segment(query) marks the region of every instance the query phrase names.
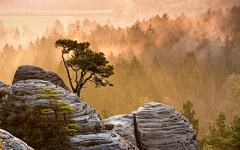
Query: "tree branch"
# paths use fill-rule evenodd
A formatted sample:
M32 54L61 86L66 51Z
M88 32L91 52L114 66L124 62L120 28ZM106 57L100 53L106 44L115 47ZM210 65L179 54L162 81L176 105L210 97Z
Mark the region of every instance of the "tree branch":
M89 79L89 81L90 81L97 84L98 83L94 81Z
M72 90L74 91L74 88L71 81L73 79L71 79L69 71L66 65L65 60L63 55L65 54L62 52L62 57L64 64L65 68L66 68L69 80Z
M77 81L78 76L77 71L78 73L78 69L76 72L76 76L75 80L76 84L77 82L76 89L78 89L79 83L79 81Z
M80 87L84 87L82 86L85 85L86 82L91 79L91 77L96 73L95 72L91 73L91 75L87 78L85 79L83 83L82 83ZM86 73L85 72L85 74L86 74ZM79 89L78 88L78 90L79 90Z
M83 86L82 83L84 80L84 76L86 75L86 71L84 70L82 70L81 75L81 76L78 86L76 88L78 92Z

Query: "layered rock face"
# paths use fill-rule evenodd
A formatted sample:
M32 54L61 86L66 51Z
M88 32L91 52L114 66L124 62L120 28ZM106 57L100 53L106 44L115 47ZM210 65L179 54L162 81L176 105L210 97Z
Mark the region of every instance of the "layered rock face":
M70 89L66 86L64 82L59 75L51 71L45 70L39 67L30 65L24 65L19 67L15 73L14 78L12 84L12 85L17 82L21 80L33 79L37 79L46 81L50 81L50 82L63 88L70 91Z
M49 102L45 99L41 99L37 94L41 94L42 95L47 94L43 92L42 91L41 87L51 89L58 92L58 94L62 94L64 96L58 98L59 100L70 104L71 107L76 109L76 112L72 113L75 117L68 118L75 123L79 124L82 127L78 129L81 132L86 132L92 130L93 130L97 127L102 125L100 121L100 116L98 112L92 108L78 97L72 92L65 89L59 86L55 85L48 81L38 80L28 79L30 80L21 80L13 84L10 89L9 95L7 101L8 101L8 105L14 105L20 107L18 106L24 105L30 108L34 108L38 105L42 105L49 106ZM14 107L11 108L15 109ZM64 118L59 118L62 119Z
M115 124L114 131L117 131L124 135L141 150L200 150L199 146L196 139L196 135L193 127L186 118L176 111L173 107L159 103L148 103L139 108L130 115L120 115L107 118L103 120L104 123L108 123Z
M142 105L144 106L139 108L133 113L136 113L136 121L138 134L140 141L141 149L147 149L151 150L156 149L163 150L172 149L179 150L177 149L186 150L200 150L199 146L196 139L196 135L193 127L186 118L176 111L173 107L159 103L150 103Z
M130 147L128 143L119 135L117 134L113 131L108 131L104 130L100 133L96 134L78 135L74 135L73 138L72 136L69 142L67 142L68 145L72 145L70 146L74 149L73 150L77 149L86 150L133 150L138 150L138 148L134 147ZM87 142L88 143L94 142L92 141L99 143L93 146L86 146Z
M11 134L8 132L4 130L0 129L0 148L2 149L11 150L9 149L16 150L34 150L33 148L29 147L26 143L19 139L15 137Z

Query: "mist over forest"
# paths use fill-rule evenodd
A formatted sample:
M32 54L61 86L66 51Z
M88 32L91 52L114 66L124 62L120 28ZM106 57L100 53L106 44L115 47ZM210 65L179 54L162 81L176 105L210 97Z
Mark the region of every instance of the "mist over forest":
M187 1L183 0L156 0L152 1L142 0L119 0L113 10L116 20L113 21L107 20L105 24L100 24L96 21L87 18L81 22L78 20L71 22L65 27L60 20L56 20L54 24L51 28L47 28L41 37L37 37L33 30L28 27L16 27L6 28L3 21L0 22L0 59L0 79L11 85L16 69L22 65L34 65L57 73L64 81L69 88L70 88L66 70L61 59L61 48L54 48L55 42L59 39L71 39L79 42L88 41L92 50L96 52L103 51L109 61L114 67L115 74L109 78L109 81L114 84L114 87L109 87L95 88L94 83L88 82L81 93L81 98L98 111L104 108L115 115L120 114L126 114L149 102L158 102L173 106L179 112L181 112L184 101L190 100L194 105L195 117L199 119L199 133L197 139L202 139L205 134L209 134L208 127L209 123L214 123L220 111L226 113L226 124L229 125L232 121L235 115L240 115L240 4L240 0L233 0L229 1L221 0L191 0ZM73 70L70 77L75 78ZM71 57L69 53L66 59Z

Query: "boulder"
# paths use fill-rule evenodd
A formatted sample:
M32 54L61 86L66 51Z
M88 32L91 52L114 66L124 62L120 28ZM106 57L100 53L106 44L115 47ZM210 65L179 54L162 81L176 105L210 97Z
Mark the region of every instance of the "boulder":
M199 146L196 139L196 135L194 129L192 125L188 120L188 119L183 116L179 113L172 107L164 104L158 103L148 103L134 111L129 115L123 115L113 116L103 120L104 123L110 123L115 125L114 130L119 132L121 134L125 135L129 140L131 142L141 150L200 150Z
M8 132L4 130L0 129L0 148L2 149L11 150L9 149L16 150L34 150L33 148L29 147L26 143L19 139L15 137L11 134Z
M37 79L46 81L50 81L50 82L63 88L67 90L70 90L65 84L61 77L57 74L51 71L45 70L39 67L30 65L24 65L19 67L15 73L14 78L12 82L12 85L17 82L21 80L33 79Z
M174 109L173 107L159 103L149 103L143 105L143 107L138 108L135 113L136 115L136 122L138 134L140 142L141 149L146 150L144 149L153 150L157 149L160 150L173 150L171 149L179 150L177 149L186 150L200 150L199 146L196 139L196 135L193 127L191 123L189 123L188 119L183 116Z

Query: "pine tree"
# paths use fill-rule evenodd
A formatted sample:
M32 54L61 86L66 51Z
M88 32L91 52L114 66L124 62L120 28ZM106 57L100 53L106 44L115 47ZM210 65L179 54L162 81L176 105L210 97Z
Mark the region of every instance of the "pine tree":
M77 130L75 128L81 127L76 124L66 124L66 116L72 114L72 112L76 112L76 110L75 108L71 108L69 104L65 102L60 102L58 99L58 97L64 96L62 94L58 94L58 92L51 89L48 89L42 88L42 91L48 94L44 95L42 95L38 94L39 97L47 100L48 101L50 106L49 109L44 109L40 111L44 114L50 114L50 115L54 114L55 118L55 122L56 128L55 130L57 138L59 141L60 143L67 135L71 136L74 135ZM63 122L67 125L64 128L63 126L60 122L59 124L59 116L62 114L64 118Z
M195 110L191 109L193 108L193 104L192 102L188 100L187 103L183 102L183 112L181 109L181 114L187 118L188 120L193 126L195 130L196 136L197 138L199 131L199 119L195 119L194 117L195 113Z
M61 22L58 20L56 20L52 30L53 32L54 30L64 37L65 36L64 27L62 23L63 22Z
M232 132L232 140L231 147L236 150L239 150L240 148L240 117L236 115L234 118L230 127Z
M14 32L13 39L17 41L20 39L20 32L18 28L16 27L15 31Z
M6 40L7 32L5 28L2 20L1 19L0 26L0 40L1 42Z
M55 46L59 48L59 46L63 48L62 53L62 58L66 69L68 74L69 82L71 86L73 92L77 94L78 97L80 97L80 92L83 87L86 83L88 81L95 83L96 87L105 86L109 85L110 86L114 86L106 79L115 73L113 71L114 69L112 65L106 65L110 62L106 60L104 53L101 52L97 53L93 52L90 48L90 44L89 42L85 42L79 43L77 41L62 39L64 40L60 39L56 41ZM75 80L76 86L74 89L72 82L71 76L68 67L69 67L76 73ZM73 51L72 57L68 60L65 61L64 54L68 54L71 51ZM78 71L81 72L79 76Z
M233 41L229 39L231 38L227 35L224 40L224 47L223 45L222 49L224 53L225 64L228 70L228 74L229 73L228 75L234 73L233 72L233 66L232 57L233 45Z

